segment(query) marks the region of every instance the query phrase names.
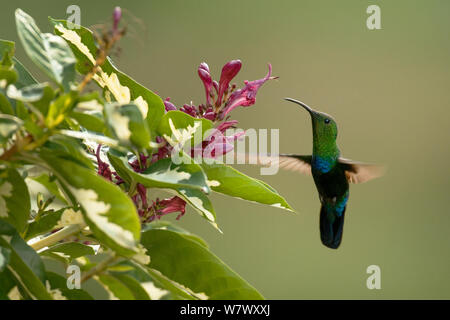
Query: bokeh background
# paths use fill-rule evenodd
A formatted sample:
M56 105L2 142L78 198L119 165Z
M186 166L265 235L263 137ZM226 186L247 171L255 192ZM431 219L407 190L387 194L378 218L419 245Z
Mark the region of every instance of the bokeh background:
M361 185L352 185L342 246L335 252L321 245L319 234L319 200L311 178L281 171L276 175L260 177L258 168L239 167L243 172L263 179L277 189L297 211L296 215L274 208L216 195L213 200L223 234L219 234L191 209L179 224L205 238L217 255L270 299L450 299L449 133L450 103L450 2L441 0L351 1L264 1L260 0L194 1L22 1L3 1L0 16L0 38L18 41L14 20L14 11L18 6L34 17L42 30L52 31L46 17L65 18L67 5L78 4L81 9L81 24L88 26L108 21L115 5L126 9L125 19L129 25L129 34L121 43L121 53L113 59L121 69L164 98L170 96L175 104L204 102L203 87L195 72L198 64L204 60L218 79L222 65L232 59L242 59L243 67L236 79L237 84L265 76L269 61L278 80L266 83L259 92L255 106L235 110L232 114L242 128L280 128L281 152L310 153L312 147L311 124L307 113L281 99L286 96L296 98L334 116L339 126L338 144L346 158L387 164L389 170L384 177ZM382 30L371 31L366 28L367 8L371 3L381 6ZM366 268L373 263L381 268L381 290L368 290ZM17 55L32 72L39 75L18 42Z

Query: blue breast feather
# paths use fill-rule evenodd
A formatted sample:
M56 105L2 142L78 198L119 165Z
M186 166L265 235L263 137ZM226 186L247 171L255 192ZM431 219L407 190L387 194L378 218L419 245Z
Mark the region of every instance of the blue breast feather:
M333 165L334 162L332 158L327 158L319 156L313 156L312 161L312 167L322 173L326 173L330 171L332 169Z

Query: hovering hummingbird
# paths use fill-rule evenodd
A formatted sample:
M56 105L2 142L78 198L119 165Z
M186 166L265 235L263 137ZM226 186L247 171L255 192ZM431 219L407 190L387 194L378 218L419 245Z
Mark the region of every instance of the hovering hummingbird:
M296 171L305 174L312 174L319 196L321 204L320 217L320 228L321 240L324 245L330 248L337 249L341 242L343 231L344 218L347 204L349 197L349 183L362 183L382 175L384 171L382 166L358 162L340 157L340 151L336 143L337 133L337 126L335 120L329 115L315 110L304 103L290 98L285 98L285 100L298 104L308 111L312 120L313 142L313 148L312 155L305 155L285 154L278 156L279 166L284 169Z

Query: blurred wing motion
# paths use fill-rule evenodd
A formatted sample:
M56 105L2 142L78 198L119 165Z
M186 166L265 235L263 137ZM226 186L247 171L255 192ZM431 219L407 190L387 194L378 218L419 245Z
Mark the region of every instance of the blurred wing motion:
M339 161L343 167L345 171L347 179L350 183L363 183L379 177L383 175L385 171L385 167L379 165L362 163L348 159L343 158L339 158Z
M257 164L263 166L270 166L278 163L279 167L285 170L289 170L308 175L311 175L311 167L312 155L282 154L278 156L268 156L248 155L247 153L246 158L248 164ZM363 183L383 175L386 169L383 166L359 162L343 158L339 158L338 161L343 166L348 182L357 184L359 183Z
M312 155L303 155L283 154L278 157L279 161L279 167L283 169L297 172L308 175L312 175L311 170L311 163Z
M311 155L304 155L284 154L277 156L264 156L258 155L246 154L246 164L255 164L266 167L273 166L276 164L282 169L287 170L298 172L307 175L311 175Z

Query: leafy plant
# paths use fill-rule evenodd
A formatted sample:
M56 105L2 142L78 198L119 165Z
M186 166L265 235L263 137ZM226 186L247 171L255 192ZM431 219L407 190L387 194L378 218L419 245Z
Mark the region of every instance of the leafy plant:
M220 231L209 194L216 192L242 199L292 210L286 202L273 188L218 161L208 162L201 159L218 159L233 148L233 143L243 132L226 137L225 131L237 124L237 120L228 120L229 114L235 107L254 105L257 91L266 81L272 79L270 64L268 75L262 79L249 82L240 90L229 83L242 67L238 59L224 65L219 82L213 81L207 63L201 63L198 72L206 91L206 103L198 106L188 105L178 108L141 85L115 67L108 54L125 32L120 28L121 10L116 8L111 29L100 36L83 27L70 25L67 21L50 19L56 34L42 33L32 18L20 9L16 11L17 32L28 56L49 78L52 82L38 82L14 56L15 43L0 40L0 299L92 299L92 295L83 288L69 288L65 276L46 270L46 259L57 261L65 267L76 265L82 270L80 282L96 281L113 297L121 299L261 299L262 295L211 252L204 240L174 224L160 219L165 215L178 211L177 220L184 216L187 204ZM170 191L174 196L164 199L154 198L154 189ZM199 132L203 135L198 145L190 141ZM179 147L188 145L190 152ZM184 161L174 162L174 156Z

